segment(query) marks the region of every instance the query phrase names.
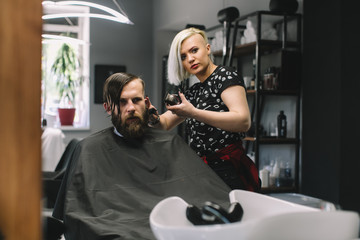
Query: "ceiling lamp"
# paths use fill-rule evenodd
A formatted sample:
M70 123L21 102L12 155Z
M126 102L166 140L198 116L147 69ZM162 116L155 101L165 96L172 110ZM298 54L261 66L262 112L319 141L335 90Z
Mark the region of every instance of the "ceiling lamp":
M60 1L56 2L52 1L43 1L42 3L45 7L45 5L60 6L86 6L95 8L106 12L111 15L100 14L90 13L65 13L47 14L42 16L43 20L59 18L74 17L85 17L98 18L117 22L122 23L129 24L133 25L133 23L129 20L127 16L110 8L106 7L102 5L84 1Z
M42 43L45 44L50 43L54 41L58 41L65 42L73 44L77 44L81 45L90 44L85 41L80 39L64 36L58 35L46 34L42 34L42 39L43 37Z

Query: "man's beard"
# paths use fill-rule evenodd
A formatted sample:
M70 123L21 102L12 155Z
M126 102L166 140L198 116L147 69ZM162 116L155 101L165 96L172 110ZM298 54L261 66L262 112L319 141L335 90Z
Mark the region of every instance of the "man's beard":
M138 115L130 115L126 117L122 123L122 121L120 115L121 114L116 115L113 110L111 120L113 124L119 133L123 135L126 138L141 138L144 134L148 125L148 121L149 117L148 109L146 108L142 116ZM132 121L128 124L126 120L130 119L135 117L136 121Z

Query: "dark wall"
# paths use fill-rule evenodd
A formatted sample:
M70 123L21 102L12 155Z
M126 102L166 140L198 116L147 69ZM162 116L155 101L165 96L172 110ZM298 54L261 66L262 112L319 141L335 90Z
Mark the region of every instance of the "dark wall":
M358 142L357 137L360 133L359 128L359 106L360 100L358 71L357 67L359 52L359 34L356 29L359 21L356 17L354 4L351 0L340 1L332 0L324 2L305 0L304 5L303 40L303 101L302 110L303 114L302 131L302 193L337 203L343 208L360 212L360 200L357 193L360 181L357 179L360 159L356 151Z
M341 66L342 70L341 75L342 86L341 91L342 98L341 121L341 140L340 144L342 151L341 167L340 174L341 178L340 187L340 205L348 209L354 209L360 212L359 180L360 162L359 150L360 122L360 87L359 66L360 48L359 15L359 11L352 0L341 1L342 16L341 17L342 27L340 32L342 41L342 49Z

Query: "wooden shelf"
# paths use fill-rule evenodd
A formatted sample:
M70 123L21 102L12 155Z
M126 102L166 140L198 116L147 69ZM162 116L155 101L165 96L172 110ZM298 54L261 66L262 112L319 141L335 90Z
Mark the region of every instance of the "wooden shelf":
M256 46L256 42L253 42L244 44L236 46L235 47L234 52L234 56L238 56L246 54L254 54L255 52ZM219 51L214 51L213 54L216 57L222 56L223 54L222 50L217 50Z
M295 96L299 95L299 90L257 90L247 90L247 94L249 95L253 95L257 92L262 95L280 95L289 96L293 95Z
M260 94L267 95L295 95L295 96L299 94L299 90L260 90L258 91Z
M258 140L259 143L262 144L297 144L298 142L299 141L295 138L287 138L269 137L260 137ZM253 142L257 140L256 139L255 137L247 136L242 140L245 141L249 141Z
M244 138L243 141L250 141L254 142L256 139L257 138L247 136L247 137Z
M235 45L234 53L234 57L239 56L251 54L255 54L256 46L257 46L257 42L253 42L244 44L236 46ZM281 49L283 48L283 44L282 41L276 40L277 41L271 40L260 40L259 43L261 46L260 52L263 53L276 50ZM286 44L286 48L298 48L301 46L296 42L287 42ZM216 57L222 56L223 54L222 50L218 50L213 52L213 55Z
M287 138L269 137L262 137L258 139L259 143L264 144L297 144L299 142L298 139L294 138Z
M248 93L246 94L253 95L256 93L256 90L247 90L246 92Z

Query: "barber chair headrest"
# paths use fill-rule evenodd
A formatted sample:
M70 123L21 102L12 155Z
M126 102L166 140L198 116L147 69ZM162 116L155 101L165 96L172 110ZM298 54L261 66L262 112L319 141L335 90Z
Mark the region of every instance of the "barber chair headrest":
M239 10L235 7L229 7L224 9L223 9L218 12L217 16L220 23L227 22L231 22L238 18L239 16Z

